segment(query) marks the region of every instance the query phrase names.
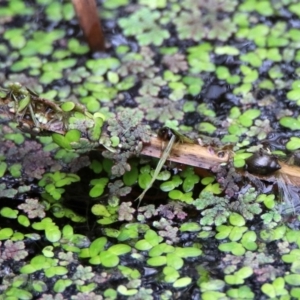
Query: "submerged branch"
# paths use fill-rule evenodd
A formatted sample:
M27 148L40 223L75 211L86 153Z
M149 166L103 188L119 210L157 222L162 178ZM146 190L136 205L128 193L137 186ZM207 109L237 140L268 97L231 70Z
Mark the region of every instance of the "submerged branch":
M204 169L209 169L217 164L229 162L229 154L225 151L223 156L219 157L213 150L208 147L203 147L199 145L195 144L186 144L178 143L174 145L168 160L172 161L186 165L192 166ZM158 138L152 137L149 145L145 145L141 153L145 155L158 158L161 157L162 151L162 140Z
M127 159L140 153L147 156L161 158L163 153L163 145L166 142L156 137L151 138L147 128L140 125L140 121L138 116L134 117L130 111L116 116L116 120L112 119L107 121L108 125L101 128L106 120L102 115L97 113L93 115L86 111L82 106L69 102L57 103L41 98L30 90L23 87L20 84L16 83L10 86L5 97L0 99L0 120L12 120L18 123L18 128L25 132L35 136L44 135L52 135L54 142L66 149L76 149L76 151L84 150L86 152L102 146L106 148L106 156L120 163L117 167L122 169L121 175L130 167L127 163ZM225 150L219 151L214 150L213 147L204 147L197 144L184 143L176 142L172 148L168 160L176 162L180 164L191 166L204 170L209 170L218 165L227 163L233 158L234 152ZM276 181L279 175L289 185L300 186L300 167L289 165L283 162L280 162L281 169L267 176L257 175L250 174L264 181ZM248 172L242 169L235 170L245 176L248 176ZM40 116L44 116L43 120Z
M177 143L173 148L168 160L176 162L182 164L192 166L199 168L208 170L217 165L217 164L226 163L230 160L230 156L228 151L225 151L222 157L218 156L218 153L214 153L209 147L203 147L199 145L193 144L183 144ZM281 175L287 184L291 184L295 186L300 186L300 167L294 166L289 165L283 162L280 162L281 168L280 170L269 176L255 175L251 174L251 175L266 181L276 181L276 175ZM158 138L152 137L149 145L145 145L141 153L145 155L158 158L161 157L162 151L162 141ZM240 172L246 176L247 176L247 172L241 169L236 172Z

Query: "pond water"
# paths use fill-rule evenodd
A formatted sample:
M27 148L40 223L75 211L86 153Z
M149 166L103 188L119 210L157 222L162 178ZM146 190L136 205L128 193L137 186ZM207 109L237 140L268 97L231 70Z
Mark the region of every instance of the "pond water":
M286 184L287 178L262 178L236 170L243 168L251 153L263 148L284 160L300 148L299 132L300 70L300 4L292 0L273 1L187 0L132 1L128 0L97 1L106 39L106 52L90 53L77 22L72 4L66 1L35 0L27 1L12 0L0 2L0 64L1 92L0 175L0 299L283 299L300 299L299 242L299 187ZM145 156L135 157L140 147L164 125L195 139L204 135L215 139L209 151L219 152L225 147L235 154L231 162L208 170L196 170L190 166L167 162L138 208L135 200L149 184L159 160ZM36 136L20 131L18 121L31 122L33 106L43 99L57 101L57 108L72 102L86 106L86 119L80 123L79 110L59 115L69 135L59 137L46 130ZM16 94L7 92L15 81L32 91L29 102L21 112L12 103L24 103L26 90ZM80 144L81 151L69 151L76 138L67 130L76 128L87 132ZM49 107L33 117L42 125L42 114L50 114ZM19 115L19 120L11 116L13 108ZM87 127L90 115L94 126ZM93 141L95 128L100 131ZM10 104L4 101L8 97L12 97ZM106 148L99 151L99 144Z

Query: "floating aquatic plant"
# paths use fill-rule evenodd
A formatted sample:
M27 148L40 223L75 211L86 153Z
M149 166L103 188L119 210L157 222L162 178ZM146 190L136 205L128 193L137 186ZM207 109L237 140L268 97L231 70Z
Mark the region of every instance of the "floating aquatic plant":
M158 221L154 221L153 223L153 226L159 230L159 235L167 240L166 243L171 244L178 242L179 239L178 238L177 233L179 229L177 227L173 226L172 227L172 222L164 218L162 218Z
M120 19L118 23L123 29L124 34L128 36L134 36L138 40L139 44L143 46L153 44L157 46L161 45L165 39L171 37L168 31L159 26L157 20L159 19L160 15L159 11L151 11L148 7L143 7L132 14L128 17Z
M188 66L184 55L179 53L176 53L172 55L164 55L164 57L162 59L162 63L167 66L169 70L175 73L176 73L188 70Z
M170 220L174 219L175 217L181 220L185 219L187 216L187 212L186 214L183 210L184 205L175 201L173 201L165 205L160 205L156 210L156 214L158 214Z
M223 1L213 0L207 2L199 0L196 3L189 0L186 0L181 4L184 10L182 10L177 19L176 25L178 33L180 38L185 39L189 38L194 40L199 41L204 38L211 39L219 39L223 41L227 40L236 29L236 25L228 19L221 19L218 15L220 11L233 11L238 2L234 1L224 4ZM191 9L196 6L199 9Z
M91 279L96 275L94 274L96 273L92 272L92 267L89 266L85 267L81 265L78 265L76 268L76 272L73 274L72 279L74 280L75 284L82 285L83 285L84 282Z
M127 161L133 156L138 156L143 147L143 143L149 143L150 137L147 126L141 124L142 113L133 113L130 109L126 109L117 114L116 120L112 119L108 120L108 125L107 129L109 134L116 142L116 143L111 139L103 137L103 141L99 140L113 149L111 152L107 150L103 152L103 156L107 158L112 159L115 163L111 170L112 174L117 175L123 175L126 171L130 171L130 166Z
M168 120L172 119L181 120L183 117L183 113L181 109L181 104L170 100L166 98L161 99L159 98L147 95L140 97L136 97L135 100L139 103L139 107L144 113L146 119L150 121L154 120L158 120L159 122L164 123Z
M24 211L28 216L28 218L37 218L37 217L41 218L45 217L45 206L38 201L38 199L35 199L29 198L25 200L25 203L19 205L18 208Z
M132 203L130 202L122 202L120 206L118 211L119 217L118 216L119 221L125 221L123 220L130 221L133 219L133 215L132 215L135 211L135 209L133 208L131 208Z
M203 225L210 225L214 224L218 226L219 225L226 222L227 218L230 214L230 212L228 209L229 200L225 198L221 197L215 196L210 192L205 192L205 191L200 194L200 197L195 200L194 204L197 210L203 210L201 214L203 216L200 220L200 224Z
M42 210L39 203L23 203L21 208L11 208L6 204L1 210L1 216L6 220L17 223L23 231L30 229L33 233L14 232L13 228L1 228L0 237L15 242L25 238L26 251L30 252L28 241L38 238L38 229L49 245L41 248L42 255L26 266L27 270L49 264L50 268L42 268L25 278L19 278L16 271L6 267L6 260L1 271L6 273L0 287L7 297L54 299L77 299L155 298L168 299L184 297L252 299L260 295L298 298L299 264L287 261L296 259L298 254L289 248L299 244L297 221L293 222L293 230L281 225L282 220L274 199L268 195L256 197L260 191L243 189L244 180L232 166L213 168L218 180L202 178L200 186L198 177L187 170L164 178L157 192L165 194L165 204L139 207L137 218L143 224L131 223L134 211L130 204L130 197L118 206L119 199L127 194L137 183L141 185L143 176L139 162L128 161L133 152L123 151L132 140L111 126L110 131L98 123L97 132L91 131L78 140L68 134L66 139L60 138L60 143L70 149L59 149L50 140L37 147L37 163L33 161L33 150L18 159L20 148L35 148L36 143L27 144L24 135L3 124L0 156L1 194L3 198L17 198L26 190L26 182L21 189L16 186L24 171L21 167L28 156L28 177L40 179L45 172L61 171L72 162L73 173L90 162L86 156L81 161L70 148L88 152L99 144L101 128L103 132L102 141L114 163L105 158L100 164L93 162L90 168L94 171L90 196L102 198L92 206L92 212L98 219L92 232L96 241L99 230L109 238L109 242L101 240L91 245L86 235L76 235L77 228L89 230L91 221L75 226L79 216L63 206L63 202L46 196L47 201L53 202L48 212L59 218L68 217L73 229L58 225L64 219L32 223L25 215L32 204L33 215ZM299 29L294 28L294 17L299 15L299 5L294 1L262 1L186 0L179 2L161 0L149 2L142 0L130 5L128 0L105 1L102 12L105 26L114 34L108 37L107 53L84 56L88 49L78 37L70 36L76 25L71 4L58 1L38 0L29 6L17 0L1 5L0 31L3 41L0 47L1 63L0 80L18 81L40 93L44 92L42 97L83 103L91 113L100 111L113 122L119 105L134 107L130 113L140 110L139 122L154 121L153 128L159 123L167 123L197 135L197 130L223 137L223 142L235 144L234 151L258 140L270 139L274 148L279 139L272 139L273 128L277 128L276 135L280 136L284 128L295 130L300 128L297 117L299 97L299 82L293 78L300 74ZM217 238L223 234L222 251L233 253L213 256L220 259L205 272L194 272L189 260L185 261L184 256L193 251L199 255L201 246L193 240L199 230L198 238L208 242L203 245L204 261L216 250ZM77 287L71 279L78 266L86 267L87 259L99 268L108 268L84 282L77 276ZM148 263L147 272L157 272L161 285L146 286L142 275L132 268L131 262L140 264L143 260ZM96 123L85 118L82 113L73 116L71 126L93 128ZM127 263L115 253L128 253L128 243L137 245ZM234 158L234 166L242 166L248 153L240 151ZM295 136L289 135L288 150L297 149L300 140ZM201 189L205 188L196 201L201 217L192 210L194 197ZM48 285L35 277L39 275L53 277L54 285ZM46 37L46 30L33 28L45 24L53 29L53 33ZM211 100L211 93L219 87L225 93ZM291 253L291 257L273 257L271 251L275 246L281 256ZM127 245L110 248L117 240ZM40 80L55 90L45 91L45 84L39 85ZM58 275L70 267L74 273ZM250 281L257 285L255 291L248 287ZM274 264L275 260L284 263L279 269ZM25 72L31 79L21 77L19 72ZM261 222L246 221L255 217L260 218ZM14 176L14 186L6 176ZM230 210L238 211L244 218L239 217ZM264 119L267 109L270 124ZM259 217L259 210L264 207L266 211ZM122 227L118 226L118 215L122 220ZM250 224L253 228L244 232L244 228ZM281 127L276 127L276 120L281 120ZM126 123L121 126L126 130L131 127ZM225 267L220 273L218 262ZM42 162L42 151L48 152ZM107 198L115 207L105 204ZM177 247L178 238L184 246ZM61 162L56 164L53 153ZM252 179L253 186L261 182ZM218 280L212 277L219 271ZM165 32L174 30L175 36ZM154 229L154 233L149 230L149 223ZM32 28L31 17L36 20ZM184 272L192 270L188 277ZM113 177L122 173L122 178ZM226 196L217 194L224 191ZM231 215L226 217L224 210Z
M262 210L259 203L254 203L257 197L257 193L254 188L249 188L245 193L238 196L238 200L231 203L230 203L229 207L233 210L238 212L242 215L248 220L252 220L256 214L260 214Z
M3 262L6 260L12 259L15 261L19 261L23 259L28 255L28 251L25 248L25 243L22 241L18 241L14 242L10 240L8 240L3 243L4 248L1 252L0 260Z

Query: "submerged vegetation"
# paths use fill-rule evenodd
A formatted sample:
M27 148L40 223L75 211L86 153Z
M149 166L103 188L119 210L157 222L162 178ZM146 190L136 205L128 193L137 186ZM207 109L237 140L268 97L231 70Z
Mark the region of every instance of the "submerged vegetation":
M0 92L0 196L0 299L207 299L300 299L299 245L299 188L283 185L285 177L269 180L269 174L280 174L277 155L283 159L299 148L300 5L295 0L265 1L183 0L138 1L116 0L98 2L107 39L107 52L91 54L82 39L71 2L43 0L29 1L12 0L0 2L0 76L3 88ZM170 152L174 141L186 143L197 140L219 154L228 150L234 156L231 162L215 166L208 172L139 155L143 146L150 142L150 136L163 127L159 135L167 140L162 142ZM236 170L246 166L249 172L267 176L261 179L247 172L245 176ZM143 198L140 206L134 201L142 192ZM296 152L292 159L297 163Z

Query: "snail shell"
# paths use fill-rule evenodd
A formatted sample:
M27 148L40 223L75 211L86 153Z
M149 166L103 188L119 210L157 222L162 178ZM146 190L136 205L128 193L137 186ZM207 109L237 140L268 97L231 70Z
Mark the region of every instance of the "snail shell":
M261 150L257 152L256 152L250 157L246 160L246 170L251 173L261 175L269 175L278 170L281 168L280 163L279 165L277 156L268 153L265 151Z
M167 127L163 127L159 129L158 134L159 137L164 140L170 140L173 134L173 133L171 129Z

